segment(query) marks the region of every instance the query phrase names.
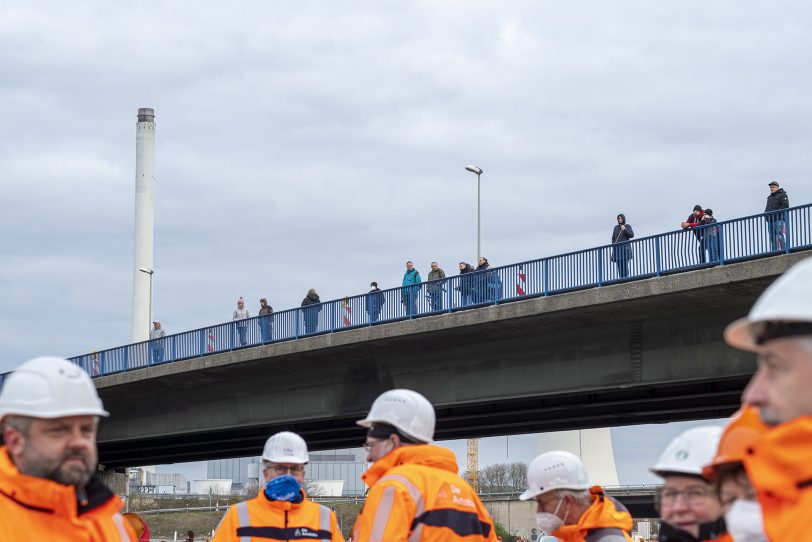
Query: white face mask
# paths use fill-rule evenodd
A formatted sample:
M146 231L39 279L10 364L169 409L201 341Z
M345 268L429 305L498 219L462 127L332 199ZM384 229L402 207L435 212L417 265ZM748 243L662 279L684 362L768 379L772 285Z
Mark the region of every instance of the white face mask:
M563 520L556 515L563 501L563 496L559 501L554 512L555 513L540 512L536 514L536 525L542 533L548 535L552 533L563 525Z
M767 542L767 538L764 532L761 507L757 501L737 499L725 515L725 521L728 532L735 542Z

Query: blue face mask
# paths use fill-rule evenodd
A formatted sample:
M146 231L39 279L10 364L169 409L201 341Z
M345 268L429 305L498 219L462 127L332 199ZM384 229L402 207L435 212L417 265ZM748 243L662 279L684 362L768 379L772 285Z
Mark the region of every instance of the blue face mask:
M301 485L298 480L289 474L285 474L277 477L269 481L266 485L264 491L265 496L270 500L281 501L286 501L294 503L299 503L304 499L301 490Z

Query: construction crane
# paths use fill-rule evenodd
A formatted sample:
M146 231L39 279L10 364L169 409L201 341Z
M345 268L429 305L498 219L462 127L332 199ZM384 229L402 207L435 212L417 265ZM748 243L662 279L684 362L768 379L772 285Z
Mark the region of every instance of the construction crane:
M466 439L467 451L467 465L466 476L467 480L474 490L478 492L478 438L473 438L471 439Z

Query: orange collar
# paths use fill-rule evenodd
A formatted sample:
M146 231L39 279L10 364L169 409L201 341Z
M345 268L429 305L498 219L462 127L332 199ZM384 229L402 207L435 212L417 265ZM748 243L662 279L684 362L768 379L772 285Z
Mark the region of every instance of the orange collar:
M371 487L391 469L401 465L411 464L427 466L446 470L456 474L458 470L455 455L449 450L436 445L422 444L420 445L408 445L397 448L374 463L362 476L364 483Z
M66 485L42 478L21 474L9 457L6 447L2 446L0 450L0 492L23 506L49 512L61 516L76 517L78 507L76 494L73 486Z
M590 531L605 528L618 528L630 533L633 526L633 521L629 513L618 510L611 498L607 497L600 486L594 486L589 489L593 503L581 516L576 524L562 526L551 534L565 540L578 540L586 536Z
M768 493L780 498L795 500L800 492L799 484L812 483L812 420L812 416L803 416L778 425L768 430L744 460L745 467L754 486L760 493Z

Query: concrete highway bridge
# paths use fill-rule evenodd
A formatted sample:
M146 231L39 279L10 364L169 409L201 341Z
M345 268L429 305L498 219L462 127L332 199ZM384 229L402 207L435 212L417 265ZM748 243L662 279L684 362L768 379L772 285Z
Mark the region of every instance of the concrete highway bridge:
M793 253L716 267L351 330L214 354L95 378L110 418L101 422L99 438L100 461L108 468L256 455L272 432L288 429L302 434L313 450L360 446L365 433L353 423L365 414L374 398L384 390L399 386L419 390L436 406L438 440L721 417L731 414L756 364L753 355L729 349L720 338L727 323L745 314L758 295L783 271L807 254Z

